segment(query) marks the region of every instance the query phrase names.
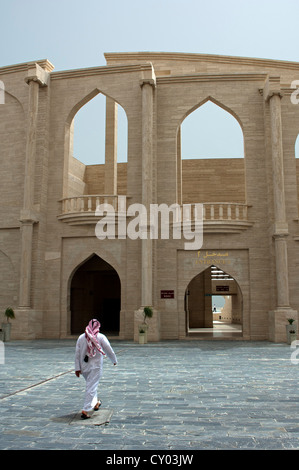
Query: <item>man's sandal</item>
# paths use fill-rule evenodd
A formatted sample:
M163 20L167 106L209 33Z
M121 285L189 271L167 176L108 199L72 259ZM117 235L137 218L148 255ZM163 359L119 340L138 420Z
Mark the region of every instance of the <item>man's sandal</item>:
M100 402L99 402L95 405L94 410L94 411L98 411L102 403Z
M83 420L88 419L92 417L86 413L83 413L82 411L81 418L81 419L85 419Z

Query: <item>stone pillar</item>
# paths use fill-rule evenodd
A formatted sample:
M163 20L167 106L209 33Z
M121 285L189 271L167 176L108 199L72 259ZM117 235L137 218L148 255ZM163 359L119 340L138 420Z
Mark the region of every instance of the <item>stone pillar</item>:
M146 208L149 222L150 206L153 202L153 133L154 93L156 82L153 68L150 63L142 69L143 77L140 82L141 89L142 111L142 205ZM152 261L153 251L152 240L150 235L151 229L147 222L147 225L141 228L143 235L141 242L141 306L139 311L135 312L137 323L142 316L143 307L148 306L153 307L153 293L152 289L153 283L153 270ZM153 309L154 315L149 321L148 339L153 341L158 340L160 335L159 318L158 312ZM135 329L135 340L136 338L136 327Z
M105 145L105 195L117 195L117 103L109 97L106 97L106 122Z
M149 220L150 206L153 202L153 116L153 107L155 80L153 76L144 78L141 82L142 98L142 204L146 209ZM152 241L150 235L150 228L148 224L143 228L144 232L144 237L142 240L142 271L141 275L142 285L142 293L141 298L142 306L152 306Z
M213 313L212 308L213 310L212 301L212 284L211 271L211 267L209 267L203 272L204 292L204 327L207 328L213 328Z
M34 63L29 65L28 74L25 80L28 84L29 89L28 112L26 146L23 207L20 214L21 230L21 253L20 276L19 306L16 313L22 313L21 324L24 334L28 337L29 310L32 309L31 294L32 268L32 258L33 228L34 224L38 222L38 218L34 208L34 193L35 187L34 183L35 175L36 145L36 138L38 118L39 86L47 86L48 75L39 65Z
M286 340L285 326L287 322L286 319L290 317L297 319L297 312L292 310L289 303L289 298L287 246L288 229L288 225L286 217L285 202L284 173L281 110L281 100L282 96L279 77L268 77L265 85L264 92L265 101L269 103L271 131L271 145L273 185L274 217L273 237L275 245L276 285L277 298L275 311L269 313L269 339L275 341L281 341Z
M37 222L34 212L34 183L35 165L36 143L36 136L39 90L39 83L32 78L28 80L29 90L28 119L25 169L24 192L23 208L21 215L21 229L22 239L20 288L19 307L30 307L31 268L32 241L33 231L33 224Z
M182 198L183 198L182 191L182 168L181 147L181 125L178 130L177 137L177 203L180 205L184 204L183 203Z

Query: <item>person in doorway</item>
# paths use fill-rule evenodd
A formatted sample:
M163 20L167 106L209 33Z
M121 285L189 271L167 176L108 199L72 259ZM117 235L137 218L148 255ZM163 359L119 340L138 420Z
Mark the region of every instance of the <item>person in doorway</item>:
M89 412L93 409L93 410L97 411L101 405L101 401L98 401L97 394L97 390L100 379L102 375L103 362L103 358L106 354L115 366L117 363L117 358L106 336L99 332L101 326L99 321L93 318L89 323L85 330L85 333L81 334L77 340L75 354L75 373L78 378L82 374L86 382L86 386L84 402L81 417L82 419L86 419L90 418Z

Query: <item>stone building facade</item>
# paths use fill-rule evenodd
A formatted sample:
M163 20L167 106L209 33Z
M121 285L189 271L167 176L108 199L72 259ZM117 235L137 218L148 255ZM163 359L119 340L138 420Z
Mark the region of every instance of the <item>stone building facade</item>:
M154 314L149 323L149 340L188 339L199 330L213 327L211 296L231 294L231 322L240 325L239 339L252 340L286 341L285 326L289 317L297 321L299 305L298 273L299 261L298 191L299 162L295 157L295 144L299 130L299 106L293 81L299 78L299 63L198 54L162 53L106 53L107 66L55 72L49 60L0 67L0 163L2 179L1 191L0 270L0 307L14 306L16 315L11 334L14 339L48 338L64 338L81 333L90 317L98 316L105 330L121 339L136 340L144 306L152 306ZM235 117L242 129L244 140L244 159L181 160L180 131L184 118L208 101L214 103ZM203 205L203 242L199 249L186 249L183 238L151 238L151 220L144 225L145 237L134 239L122 235L122 228L132 220L127 207L141 203L148 211L152 204L177 205L179 213L186 203L194 209L196 202ZM106 95L106 143L105 164L86 166L73 157L73 121L78 110L99 93ZM117 104L124 108L128 122L128 163L116 163ZM100 240L96 235L96 225L104 218L95 208L104 203L115 211L116 237Z

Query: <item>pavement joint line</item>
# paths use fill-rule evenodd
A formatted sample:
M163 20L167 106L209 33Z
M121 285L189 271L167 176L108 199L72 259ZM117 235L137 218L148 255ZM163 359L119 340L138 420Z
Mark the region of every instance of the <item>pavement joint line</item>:
M59 377L67 374L74 371L72 369L65 372L61 373L57 375L46 379L34 384L24 388L11 393L4 396L0 397L1 400L8 398L12 396L28 390L38 386L55 379Z
M60 377L69 373L74 372L74 368L70 370L66 371L52 377L46 379L34 384L6 395L0 397L0 400L3 400L10 397L18 394L36 387L48 382L52 380L54 380ZM124 351L126 350L124 349L116 353L119 355ZM105 355L104 360L106 357Z

